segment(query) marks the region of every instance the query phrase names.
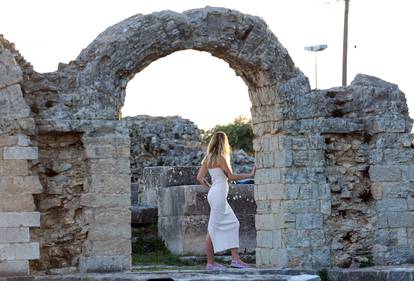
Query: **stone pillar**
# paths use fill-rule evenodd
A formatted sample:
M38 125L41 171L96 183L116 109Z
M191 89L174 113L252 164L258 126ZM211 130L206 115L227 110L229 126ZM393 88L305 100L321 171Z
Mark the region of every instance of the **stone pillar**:
M414 259L414 149L410 147L414 135L410 133L411 126L406 127L404 119L396 120L387 120L383 118L377 118L374 128L376 134L373 138L369 156L370 156L370 163L369 174L372 183L371 190L372 196L375 201L375 209L377 217L377 228L375 234L372 252L373 256L373 263L382 265L411 263Z
M324 174L324 142L321 136L296 136L269 134L255 142L257 172L256 177L256 183L255 198L257 205L256 225L257 231L257 265L262 267L271 266L280 268L289 267L311 267L315 264L329 264L329 249L322 247L325 243L322 229L324 213L330 213L330 195L328 191Z
M19 84L22 80L22 73L19 66L15 62L13 53L9 49L4 49L0 37L0 167L0 276L15 276L30 275L29 260L39 259L39 244L30 240L29 228L40 226L40 214L35 211L35 206L32 194L39 193L43 190L38 178L30 170L30 162L38 158L37 147L33 147L26 132L33 132L34 122L29 116L30 110L25 101Z
M80 272L104 272L130 270L131 266L131 215L130 208L131 204L130 197L130 141L127 129L124 122L118 121L93 121L92 127L85 134L82 140L84 144L90 170L85 191L81 198L81 204L85 210L89 225L88 237L84 244L83 255L80 259Z

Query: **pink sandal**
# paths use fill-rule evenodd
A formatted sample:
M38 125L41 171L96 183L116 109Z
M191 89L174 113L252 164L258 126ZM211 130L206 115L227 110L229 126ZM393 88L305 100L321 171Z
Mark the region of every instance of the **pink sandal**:
M229 265L233 268L250 268L250 266L249 265L245 263L240 260L232 260L231 264Z

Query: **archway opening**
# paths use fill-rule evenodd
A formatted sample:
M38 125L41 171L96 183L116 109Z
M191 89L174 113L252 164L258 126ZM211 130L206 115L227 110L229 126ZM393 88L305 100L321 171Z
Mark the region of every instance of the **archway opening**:
M133 264L138 264L155 262L164 263L171 259L171 254L175 256L178 264L186 264L186 256L200 256L199 262L203 261L204 251L204 243L209 215L209 206L207 200L207 189L198 185L195 178L208 141L212 133L217 130L224 130L228 134L232 149L232 167L236 173L249 173L254 164L252 121L250 117L250 98L246 95L247 87L243 80L235 76L234 72L225 61L211 57L210 53L191 50L186 50L174 53L152 63L143 71L139 73L128 83L122 116L128 127L131 141L131 162L132 258ZM256 243L254 187L251 180L235 182L230 185L228 200L240 222L240 245L239 252L253 263ZM227 255L229 250L220 254Z

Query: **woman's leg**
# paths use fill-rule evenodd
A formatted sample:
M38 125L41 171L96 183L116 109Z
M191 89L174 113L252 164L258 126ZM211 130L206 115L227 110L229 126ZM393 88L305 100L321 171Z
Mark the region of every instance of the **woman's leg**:
M237 261L241 260L240 259L239 255L238 254L238 248L231 248L231 250L232 260Z
M214 262L214 251L212 242L209 233L207 233L207 235L205 243L205 247L207 259L207 263L209 264L213 264Z

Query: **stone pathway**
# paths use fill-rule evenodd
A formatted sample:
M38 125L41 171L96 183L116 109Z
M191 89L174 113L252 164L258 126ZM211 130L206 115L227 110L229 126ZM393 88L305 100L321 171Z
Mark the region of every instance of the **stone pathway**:
M292 270L260 269L255 269L241 270L228 268L224 271L211 271L191 269L161 269L157 271L145 269L140 269L140 271L119 273L95 274L79 274L59 276L36 276L32 281L157 281L218 281L222 280L231 281L286 281L321 281L318 276Z
M345 281L356 281L354 280L363 281L414 281L414 265L410 264L411 265L391 266L376 266L364 268L332 269L329 270L329 279L334 281L338 280Z

